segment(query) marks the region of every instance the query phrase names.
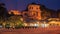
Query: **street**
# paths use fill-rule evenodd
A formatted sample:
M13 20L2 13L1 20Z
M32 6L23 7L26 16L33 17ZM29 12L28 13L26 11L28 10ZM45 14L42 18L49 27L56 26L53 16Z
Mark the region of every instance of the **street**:
M42 28L38 27L40 28L26 28L22 29L24 28L18 29L0 29L0 34L60 34L60 27L50 27Z

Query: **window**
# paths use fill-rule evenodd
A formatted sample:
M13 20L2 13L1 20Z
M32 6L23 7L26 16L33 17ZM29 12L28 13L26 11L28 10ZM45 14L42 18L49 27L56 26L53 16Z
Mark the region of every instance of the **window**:
M31 7L28 8L31 9Z
M30 8L33 9L33 7Z
M35 14L34 12L33 16L37 15Z
M29 7L29 9L33 9L33 7Z
M25 12L24 16L28 16L27 12L26 14Z
M38 7L35 9L40 9Z
M36 7L37 10L41 9L39 8L41 7Z

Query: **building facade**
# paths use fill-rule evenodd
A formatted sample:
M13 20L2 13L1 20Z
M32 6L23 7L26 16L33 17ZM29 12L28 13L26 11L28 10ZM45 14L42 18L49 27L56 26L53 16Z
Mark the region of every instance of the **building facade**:
M37 20L41 20L41 14L40 5L36 4L30 4L28 7L28 13L31 19L32 18Z
M23 17L26 17L37 20L41 20L41 14L40 5L38 4L29 4L27 7L28 11L23 11L22 13Z

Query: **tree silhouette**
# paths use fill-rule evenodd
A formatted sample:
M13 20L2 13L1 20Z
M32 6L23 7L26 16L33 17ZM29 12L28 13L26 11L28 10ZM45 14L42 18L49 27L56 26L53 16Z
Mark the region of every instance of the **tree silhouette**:
M4 3L0 3L0 19L2 16L3 20L5 18L7 18L8 14L6 7L5 9L5 4Z
M60 18L60 9L58 9L57 12L57 17Z

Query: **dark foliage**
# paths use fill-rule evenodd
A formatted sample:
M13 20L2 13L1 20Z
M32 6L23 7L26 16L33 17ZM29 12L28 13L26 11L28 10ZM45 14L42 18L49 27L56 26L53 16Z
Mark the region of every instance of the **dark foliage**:
M2 18L3 19L8 17L9 16L6 8L5 9L5 4L4 3L0 3L0 18Z

